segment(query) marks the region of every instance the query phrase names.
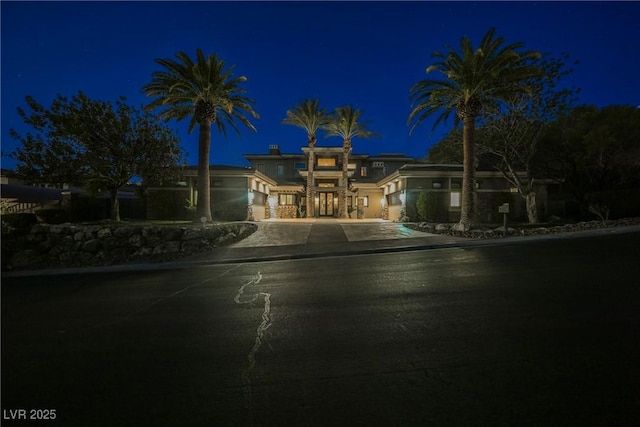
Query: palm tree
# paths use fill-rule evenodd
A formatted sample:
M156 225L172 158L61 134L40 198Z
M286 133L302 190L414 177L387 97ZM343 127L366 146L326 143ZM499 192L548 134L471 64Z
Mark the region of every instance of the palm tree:
M461 51L457 52L450 48L448 53L435 52L431 55L438 60L426 69L427 74L433 71L441 72L447 80L424 79L411 86L410 91L413 109L410 113L407 124L414 122L410 133L426 118L440 111L434 128L443 120L447 120L452 112L456 112L455 123L463 122L463 174L460 221L455 228L462 231L468 230L477 213L476 204L475 164L476 160L474 131L477 117L481 115L483 107L487 107L518 92L527 91L525 83L529 78L539 74L539 69L531 64L531 60L540 58L540 53L530 51L518 52L524 45L520 42L502 46L504 40L500 37L494 37L495 29L491 28L484 36L478 48L474 49L468 37L461 38Z
M192 132L196 125L199 125L197 199L197 218L205 217L207 221L212 221L210 197L210 180L209 175L211 132L211 125L216 124L218 131L226 137L226 125L231 126L239 135L236 119L253 131L257 131L247 117L260 118L251 106L255 101L244 96L245 90L238 86L247 80L246 76L233 77L233 66L226 68L224 61L219 59L217 54L205 56L201 49L197 49L195 62L184 52L176 53L177 61L166 59L156 59L155 62L163 66L164 70L153 73L151 82L143 87L143 91L149 97L155 97L146 109L164 108L158 116L166 121L172 119L181 120L189 118L188 133Z
M314 150L317 141L316 132L328 123L328 117L325 110L320 107L320 100L306 99L292 109L286 112L286 117L281 123L298 126L307 132L309 151L308 167L307 176L306 206L306 216L309 218L314 216L313 207L314 194L313 189L314 178L313 177L315 158L315 154Z
M358 122L362 113L361 111L354 108L350 105L336 108L333 115L329 119L328 123L323 127L327 133L326 137L333 136L339 136L343 138L342 180L342 188L339 195L339 217L344 218L348 217L346 205L348 186L348 170L349 154L352 147L351 142L354 137L367 138L378 136L373 132L366 129L365 124Z

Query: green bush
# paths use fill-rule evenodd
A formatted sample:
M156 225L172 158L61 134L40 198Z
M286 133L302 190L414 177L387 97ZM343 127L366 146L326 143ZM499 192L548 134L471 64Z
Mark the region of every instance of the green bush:
M67 213L64 209L60 208L54 208L50 209L42 209L34 212L38 219L48 224L60 224L64 223L68 221L68 217Z
M437 222L446 221L446 209L445 211L443 200L445 193L434 192L423 190L418 195L416 206L419 220L426 222Z
M247 209L246 205L229 202L223 203L225 202L214 202L212 208L212 216L214 220L225 221L242 221L246 219L247 213Z
M2 229L3 233L10 230L14 230L21 233L28 232L32 226L38 223L37 216L33 213L15 213L13 214L6 214L2 215Z

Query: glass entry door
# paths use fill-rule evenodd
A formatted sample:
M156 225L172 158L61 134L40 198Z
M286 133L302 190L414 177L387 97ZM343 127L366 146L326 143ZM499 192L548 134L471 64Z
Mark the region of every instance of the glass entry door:
M334 193L320 192L319 195L319 216L334 216Z

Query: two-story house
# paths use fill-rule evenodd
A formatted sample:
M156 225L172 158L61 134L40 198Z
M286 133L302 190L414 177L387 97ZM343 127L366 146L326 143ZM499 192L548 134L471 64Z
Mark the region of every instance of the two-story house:
M436 165L424 163L400 153L383 153L378 155L352 154L348 155L346 195L343 180L343 146L315 147L312 156L309 147L302 147L300 153L282 153L278 145L270 145L268 153L243 155L250 167L211 166L212 213L217 220L260 220L274 218L337 217L341 211L340 203L343 199L350 218L378 218L396 221L409 219L415 221L426 219L419 214L417 206L421 193L430 200L430 221L455 222L460 218L461 190L463 169L461 165ZM477 183L477 202L479 218L482 222L499 222L498 206L508 202L511 207L511 217L525 219L524 200L502 175L494 170L480 168L476 171ZM186 168L184 180L172 187L149 189L148 218L189 218L188 207L196 201L197 168ZM558 214L557 207L548 201L547 192L548 182L539 179L536 188L538 206L543 215Z
M252 168L269 176L277 181L277 185L270 189L270 212L277 218L293 218L301 216L314 217L336 217L340 211L340 193L344 191L343 174L343 146L315 147L312 169L309 164L310 147L302 147L301 153L281 153L279 146L271 144L268 154L247 154L243 156L251 163ZM348 158L348 184L346 196L346 207L351 217L370 218L383 216L382 206L379 201L383 193L377 182L406 164L416 163L414 159L401 154L382 154L375 156L364 154L350 154ZM312 181L307 180L308 174L312 174ZM306 188L309 181L311 186ZM306 204L309 196L310 203Z

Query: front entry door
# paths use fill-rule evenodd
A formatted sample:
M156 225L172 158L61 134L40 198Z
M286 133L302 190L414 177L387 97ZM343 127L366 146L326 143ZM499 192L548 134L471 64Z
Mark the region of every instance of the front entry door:
M319 216L334 216L334 194L326 192L319 192Z

